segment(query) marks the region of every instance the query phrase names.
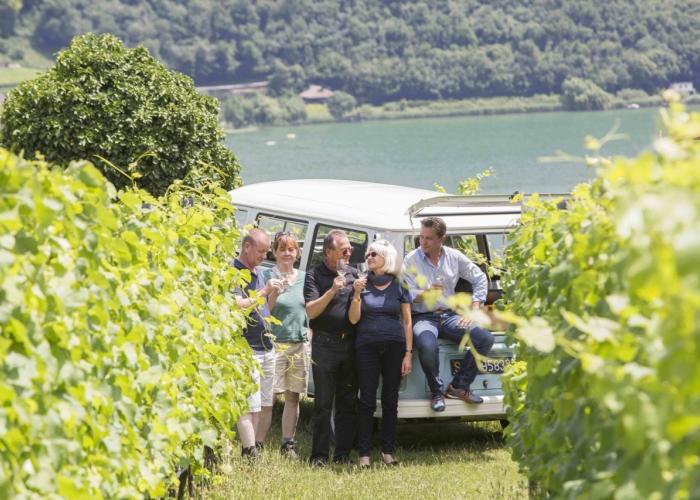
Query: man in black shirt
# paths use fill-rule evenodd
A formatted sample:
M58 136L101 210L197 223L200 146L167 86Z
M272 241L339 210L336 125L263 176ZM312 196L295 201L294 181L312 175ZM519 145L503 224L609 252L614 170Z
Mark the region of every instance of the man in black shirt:
M310 460L313 466L323 466L328 462L331 431L331 416L335 399L335 441L334 462L347 463L356 432L356 413L357 383L354 346L355 330L348 318L349 301L351 297L352 285L356 277L350 269L342 275L337 272L339 259L348 262L353 249L344 230L331 230L323 241L323 262L307 272L304 289L306 308L312 331L312 366L315 389L313 442Z

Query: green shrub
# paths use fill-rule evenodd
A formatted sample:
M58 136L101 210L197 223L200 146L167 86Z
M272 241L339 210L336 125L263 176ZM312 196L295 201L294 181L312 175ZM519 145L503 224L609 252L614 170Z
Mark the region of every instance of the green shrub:
M621 100L631 102L640 101L644 101L650 97L644 90L640 89L636 89L626 88L627 89L622 89L615 94L615 98L616 97Z
M237 95L232 95L221 99L221 115L226 122L237 128L243 127L249 124L247 117L251 114L247 112L247 101L245 97Z
M215 446L220 438L229 437L253 387L250 375L253 363L249 347L240 334L245 320L231 292L243 277L228 264L239 237L232 221L232 208L225 192L199 196L188 192L186 204L179 190L157 200L141 190L120 191L116 201L114 189L89 162L71 163L65 170L52 168L42 161L25 161L0 148L0 478L0 497L128 498L163 497L176 481L176 468L190 466L195 473L202 472L203 445Z
M654 150L635 159L599 160L598 177L591 183L576 187L565 211L535 198L529 204L506 252L507 275L503 278L516 324L516 352L520 362L504 381L511 423L509 440L515 457L543 494L568 498L689 498L696 496L700 482L700 265L700 143L700 113L687 114L678 104L673 104L667 116L665 136L654 141Z
M237 128L258 124L263 125L269 125L304 122L308 118L303 100L298 97L285 97L275 98L256 93L249 97L237 95L228 96L221 99L221 110L222 118L228 123Z
M584 79L572 77L565 80L562 86L562 104L566 110L599 110L606 109L611 106L612 96L591 81Z
M162 195L174 180L184 178L194 169L204 170L208 179L218 181L226 190L237 186L240 167L235 157L223 144L223 131L218 128L217 117L218 108L215 100L197 93L190 78L168 70L158 62L143 48L128 49L114 36L88 34L74 38L68 49L59 52L55 65L46 73L22 84L8 94L0 119L0 140L6 147L32 155L39 151L49 161L64 165L74 160L92 159L107 178L118 188L131 185L131 179L98 158L104 158L123 171L136 162L137 185L155 195Z
M281 120L287 123L299 123L303 122L307 119L307 115L304 100L297 96L294 97L282 98L279 102L282 112Z
M340 91L335 91L332 96L328 98L327 105L329 111L335 120L339 120L354 110L357 104L356 99L350 94Z

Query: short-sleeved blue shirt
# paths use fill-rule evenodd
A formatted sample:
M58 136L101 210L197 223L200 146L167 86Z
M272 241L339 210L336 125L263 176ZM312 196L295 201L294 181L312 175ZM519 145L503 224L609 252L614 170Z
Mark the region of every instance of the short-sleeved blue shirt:
M367 286L361 293L361 316L357 326L357 338L355 342L359 345L381 341L390 341L405 342L405 334L402 321L401 304L410 302L408 291L402 287L398 279L394 278L386 289L380 290L372 284L370 275Z
M247 324L243 334L252 349L256 351L268 351L272 349L273 345L269 335L269 327L265 318L269 317L270 313L267 304L266 300L262 306L253 310L246 318ZM245 289L236 291L243 297L248 297L250 290L260 291L264 289L266 284L266 279L262 272L262 268L259 266L250 272L251 278L250 282L246 284ZM240 260L234 259L233 264L238 270L248 269Z

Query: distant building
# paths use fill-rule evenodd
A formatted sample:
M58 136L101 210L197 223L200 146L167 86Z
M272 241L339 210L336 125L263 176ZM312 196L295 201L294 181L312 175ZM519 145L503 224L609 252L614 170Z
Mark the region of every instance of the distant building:
M319 85L311 85L306 89L298 95L307 103L324 103L333 95L333 91L329 89L323 87Z
M5 94L1 92L0 93L0 105L4 102L5 98Z
M696 91L692 82L674 82L669 86L669 90L671 90L683 94L695 94Z
M196 90L201 93L214 97L224 97L230 95L246 95L258 93L266 94L269 83L268 81L260 81L241 84L218 85L214 86L204 86L196 87Z

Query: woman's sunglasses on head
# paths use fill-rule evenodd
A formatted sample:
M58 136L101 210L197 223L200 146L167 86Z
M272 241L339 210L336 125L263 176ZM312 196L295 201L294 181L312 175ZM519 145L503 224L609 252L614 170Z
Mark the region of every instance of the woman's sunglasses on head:
M276 233L275 234L273 239L276 240L284 236L294 236L294 234L292 232L288 231L280 231Z

